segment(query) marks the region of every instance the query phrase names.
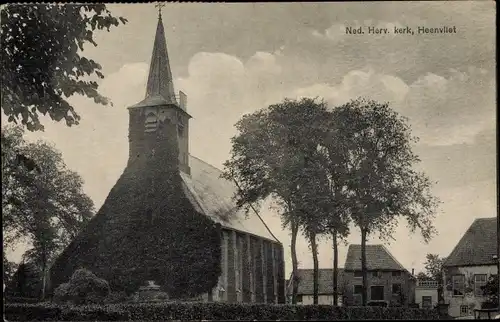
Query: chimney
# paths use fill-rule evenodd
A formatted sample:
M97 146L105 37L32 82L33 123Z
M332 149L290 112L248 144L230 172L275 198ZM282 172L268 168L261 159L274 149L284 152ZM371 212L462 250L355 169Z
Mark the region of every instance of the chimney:
M412 268L412 275L414 275L414 268Z

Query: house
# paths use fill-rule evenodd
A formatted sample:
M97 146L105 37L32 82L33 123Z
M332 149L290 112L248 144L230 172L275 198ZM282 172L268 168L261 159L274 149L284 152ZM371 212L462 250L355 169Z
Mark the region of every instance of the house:
M313 269L298 269L298 280L297 303L299 305L313 304ZM318 304L329 305L333 305L333 269L318 269ZM344 282L344 269L339 267L337 280L338 304L340 307L342 304L342 294L345 287ZM293 288L291 281L293 276L290 276L289 283L287 283L287 297L291 299Z
M475 219L443 264L444 294L445 303L449 305L448 310L448 314L453 317L470 316L474 314L474 309L479 309L482 302L486 300L482 295L482 291L481 287L487 283L489 277L498 273L497 246L499 248L497 236L497 218L485 218Z
M53 288L68 280L75 268L84 267L101 274L103 278L116 278L119 272L126 279L127 271L140 271L154 265L166 267L163 263L176 260L176 252L182 251L165 242L166 238L189 241L189 228L184 232L187 236L175 237L182 233L173 230L175 226L182 228L180 222L208 221L215 236L220 235L220 256L217 250L210 259L199 259L217 264L220 259L220 268L204 272L187 272L185 276L196 275L217 281L211 273L220 271L217 284L212 291L202 296L207 301L266 303L283 303L285 299L284 257L283 246L276 238L256 211L246 212L238 207L232 198L237 189L235 183L221 178L221 171L189 153L189 121L191 117L187 109L187 96L183 93L175 94L162 19L160 15L158 20L145 96L144 100L128 108L129 112L129 159L124 172L110 192L102 207L84 230L63 252L51 269ZM139 250L137 254L143 261L130 269L127 262L135 258L128 253L127 246L120 245L120 238L131 240L148 239L154 230L162 238L152 239L152 248L165 247L162 259L150 256L147 251ZM198 248L203 249L210 241L210 236L201 233L197 235ZM143 227L140 234L133 230L123 231L122 226L132 221L139 222L136 227ZM212 253L208 247L200 254L209 258ZM155 240L164 242L163 246L153 244ZM161 277L168 281L173 276ZM133 248L134 244L130 242L128 248ZM158 228L156 223L163 223Z
M431 280L423 280L417 279L415 287L415 304L418 304L422 308L431 308L435 307L438 303L439 299L438 298L438 290L439 286L437 281Z
M366 245L367 285L367 292L368 302L384 302L388 305L395 306L407 305L414 302L415 290L415 285L414 278L410 272L401 265L388 250L384 245ZM362 305L362 282L361 259L361 245L350 245L348 249L347 255L344 267L344 282L347 286L344 293L346 305Z

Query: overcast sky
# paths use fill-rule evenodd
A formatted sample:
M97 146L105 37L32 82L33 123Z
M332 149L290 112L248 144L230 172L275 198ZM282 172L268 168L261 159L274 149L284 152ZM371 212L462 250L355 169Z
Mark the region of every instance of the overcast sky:
M496 216L495 120L495 3L491 1L447 2L298 3L250 3L232 4L168 3L163 10L163 18L176 91L183 90L188 96L188 111L193 117L190 126L190 153L220 168L229 155L231 137L236 134L233 125L242 115L280 101L285 97L322 96L333 106L359 96L389 102L392 107L409 118L415 134L422 139L415 149L422 160L420 167L437 183L433 191L443 202L435 224L440 234L426 246L418 234L411 236L402 222L388 248L406 268L420 270L427 252L447 256L474 219ZM100 91L112 99L115 107L103 107L79 96L71 99L82 118L80 126L68 128L63 124L45 120L46 132L27 135L31 139L43 139L53 142L62 153L68 166L82 175L85 181L85 190L99 208L125 167L128 154L128 107L144 98L146 79L157 21L157 11L152 4L114 4L108 6L114 15L127 17L128 24L97 35L98 48L89 44L83 53L102 64L106 78L101 82ZM457 34L399 35L345 35L345 26L413 27L456 27ZM289 255L290 233L282 230L279 218L270 210L263 208L262 215ZM320 267L332 267L331 241L322 241L320 245ZM298 246L300 267L312 268L312 258L305 241L301 239ZM352 243L360 243L360 232L355 228L348 240ZM347 247L340 248L340 261L343 266ZM287 275L291 269L291 259L287 256ZM12 257L19 260L21 253L19 249ZM379 243L375 237L368 242Z

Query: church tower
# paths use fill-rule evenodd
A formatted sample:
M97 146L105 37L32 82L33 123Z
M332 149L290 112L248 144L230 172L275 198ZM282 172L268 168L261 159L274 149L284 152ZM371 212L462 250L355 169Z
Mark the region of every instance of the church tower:
M190 175L189 158L189 120L191 116L186 112L187 97L181 90L177 96L175 93L171 69L168 55L162 18L160 12L155 36L149 72L146 90L145 99L129 108L129 164L140 158L153 156L157 153L178 153L178 166L180 171ZM165 151L155 151L160 149Z

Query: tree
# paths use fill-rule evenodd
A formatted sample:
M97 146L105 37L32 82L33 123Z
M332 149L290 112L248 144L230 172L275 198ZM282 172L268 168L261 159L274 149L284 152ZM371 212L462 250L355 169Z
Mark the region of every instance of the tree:
M439 201L429 192L432 184L426 175L413 169L413 166L419 162L419 158L412 152L412 144L418 140L412 135L406 120L400 116L386 104L380 104L374 101L358 99L333 109L333 116L336 142L335 147L345 166L341 168L345 172L342 176L349 201L349 213L355 225L361 229L361 236L363 288L362 297L364 306L367 302L367 286L366 243L368 235L378 232L381 238L386 240L391 238L399 218L405 218L412 233L419 228L425 242L428 242L436 231L432 223Z
M327 233L331 236L333 247L333 302L334 306L338 306L338 242L345 242L349 232L350 217L347 190L345 185L346 165L346 157L341 154L343 150L337 148L339 142L336 134L335 121L332 117L334 113L329 113L324 131L322 143L317 150L318 156L326 179L325 184L326 189L319 190L327 195L321 200L327 204L324 209L322 221L323 225L323 233Z
M96 62L81 55L87 42L97 47L94 37L94 32L105 28L109 31L110 27L126 23L127 19L113 17L104 4L10 4L3 7L1 14L1 45L3 52L0 69L1 81L1 106L9 122L21 123L31 131L44 129L38 114L48 115L55 121L65 120L68 126L78 124L80 117L73 106L67 101L68 97L77 94L93 99L95 103L106 105L110 102L98 92L98 84L94 77L104 78L101 65Z
M419 280L423 281L432 280L432 277L427 274L424 272L419 272L416 277Z
M499 304L499 282L498 280L499 276L498 274L496 275L491 275L486 284L486 285L482 286L483 295L486 297L486 301L482 303L482 308L498 308Z
M430 279L438 282L438 297L439 301L444 300L443 287L443 264L446 259L445 257L441 258L438 254L427 254L426 256L425 269L426 275L430 277Z
M24 141L22 127L7 127L2 130L2 209L4 240L4 245L13 246L21 240L25 239L32 244L32 248L25 253L25 257L32 263L40 267L42 274L42 299L44 295L48 267L54 258L78 233L92 216L93 212L93 202L83 191L83 181L78 174L66 168L60 152L56 151L53 147L43 142L29 143ZM30 171L25 167L19 166L17 160L19 155L25 155L36 163L40 171Z
M296 101L286 99L282 102L273 105L249 115L245 115L236 125L239 134L232 138L231 158L225 162L223 177L237 182L239 189L235 197L238 206L248 209L253 205L258 205L264 200L271 197L279 209L283 226L291 230L291 246L293 274L293 282L292 303L296 304L296 297L298 284L297 275L298 264L296 252L296 243L297 235L302 224L306 221L302 216L307 215L299 210L297 206L303 204L301 187L305 184L304 168L318 146L317 138L321 136L322 126L319 125L324 122L326 110L326 104L317 102L312 99L304 99ZM311 232L310 228L305 230Z
M3 281L4 285L9 284L13 277L15 273L17 265L15 263L8 260L5 253L5 250L3 250Z

